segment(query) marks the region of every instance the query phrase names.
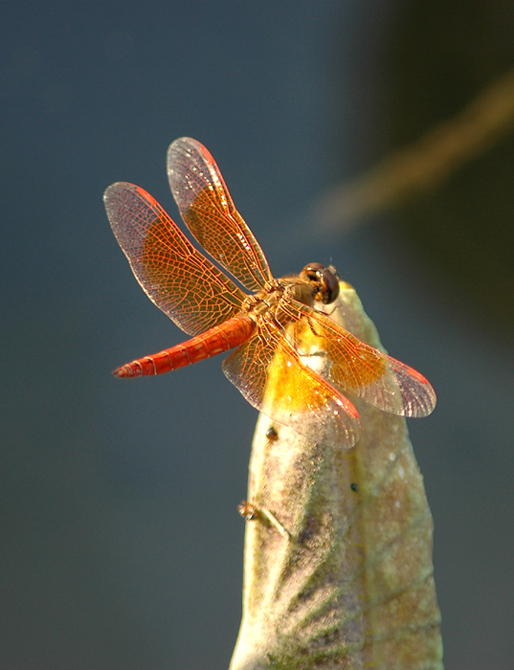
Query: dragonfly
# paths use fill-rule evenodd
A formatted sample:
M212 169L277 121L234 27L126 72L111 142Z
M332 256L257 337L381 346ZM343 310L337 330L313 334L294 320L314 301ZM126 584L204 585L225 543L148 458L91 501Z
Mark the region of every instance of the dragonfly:
M312 262L298 274L274 279L259 243L236 208L218 166L208 149L192 138L182 137L170 144L167 156L167 171L172 194L188 230L219 267L193 245L159 203L144 189L128 182L117 182L106 189L103 199L112 230L145 294L191 339L157 353L139 358L114 370L115 377L128 378L165 373L234 349L223 362L223 372L249 403L271 419L313 439L329 430L340 445L348 449L358 442L361 428L358 410L350 399L357 398L385 412L414 418L431 414L437 399L431 384L419 372L360 340L330 317L325 308L338 300L340 281L334 267ZM234 282L221 268L234 277Z

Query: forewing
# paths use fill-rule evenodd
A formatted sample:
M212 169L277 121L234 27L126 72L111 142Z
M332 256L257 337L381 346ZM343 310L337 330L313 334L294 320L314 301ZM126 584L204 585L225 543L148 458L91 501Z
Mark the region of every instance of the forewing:
M381 410L394 414L411 417L420 417L429 415L434 409L436 402L436 395L431 385L419 372L382 352L364 343L337 324L327 316L295 301L291 301L290 306L284 305L285 311L289 313L292 323L300 324L293 329L292 341L301 348L306 339L304 335L307 328L310 336L318 350L323 349L328 360L325 374L327 379L338 388L360 398ZM304 350L300 352L309 355L308 351Z
M136 277L149 298L183 330L190 335L196 335L238 314L245 295L241 290L194 247L155 199L143 189L132 184L120 182L110 186L103 196L108 217L114 233L131 266Z
M266 333L261 330L249 340L240 346L226 358L223 364L223 370L228 379L236 386L250 404L277 422L287 425L297 432L316 442L324 442L324 437L334 440L344 448L350 448L358 441L360 433L360 423L357 411L350 401L316 372L302 363L298 354L286 339L276 331Z
M184 137L174 141L168 149L167 168L170 187L183 219L192 233L204 249L247 288L252 291L258 291L271 277L269 266L260 246L248 226L236 209L219 169L210 152L200 143L190 138Z

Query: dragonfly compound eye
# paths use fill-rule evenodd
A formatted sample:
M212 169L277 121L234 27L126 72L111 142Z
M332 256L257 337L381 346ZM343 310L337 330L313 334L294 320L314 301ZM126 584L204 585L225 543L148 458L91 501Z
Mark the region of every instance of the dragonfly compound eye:
M317 292L315 299L327 304L331 303L339 296L339 280L334 268L327 268L319 263L309 263L303 270L301 274L302 278L306 279L315 285Z

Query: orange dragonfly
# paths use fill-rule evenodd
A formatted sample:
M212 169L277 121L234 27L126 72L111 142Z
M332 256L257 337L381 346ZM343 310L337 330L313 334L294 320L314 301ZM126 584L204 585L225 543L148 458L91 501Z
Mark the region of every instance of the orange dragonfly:
M334 302L339 294L339 278L334 268L311 262L297 275L276 279L272 275L262 249L235 206L218 167L209 151L200 143L190 138L179 138L170 145L167 157L167 170L172 193L189 231L210 255L252 294L247 294L197 249L191 243L157 201L143 189L133 184L121 182L111 185L104 194L105 207L112 229L140 284L151 300L192 338L163 351L132 361L114 371L114 375L122 378L158 374L180 368L237 347L223 362L223 371L250 404L273 419L315 439L328 428L343 447L352 447L359 440L360 424L358 412L345 394L357 397L386 412L413 417L430 415L437 401L434 390L426 379L413 369L361 341L316 307ZM272 393L274 401L268 402L267 384L284 385L285 393ZM305 411L309 413L309 421L303 421Z

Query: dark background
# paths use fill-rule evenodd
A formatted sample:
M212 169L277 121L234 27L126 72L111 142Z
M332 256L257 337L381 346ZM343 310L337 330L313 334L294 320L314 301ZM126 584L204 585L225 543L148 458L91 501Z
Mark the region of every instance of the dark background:
M0 2L0 105L2 361L0 495L0 670L227 669L239 626L244 525L235 508L245 494L250 445L256 414L225 379L216 359L172 375L129 382L116 381L109 372L121 363L179 342L184 336L141 292L109 228L101 197L106 186L123 179L144 186L177 218L164 171L167 145L185 134L202 141L216 157L238 207L261 242L276 276L300 269L308 261L334 262L345 279L355 286L391 354L423 371L435 387L440 401L432 418L409 423L435 521L435 568L447 668L507 670L513 661L513 438L512 264L514 149L510 136L435 192L399 210L375 217L346 234L322 232L315 217L306 223L306 214L325 187L353 176L458 111L489 82L513 65L514 9L507 2L293 1L75 2Z

